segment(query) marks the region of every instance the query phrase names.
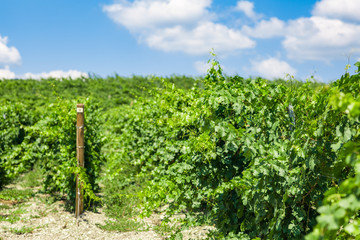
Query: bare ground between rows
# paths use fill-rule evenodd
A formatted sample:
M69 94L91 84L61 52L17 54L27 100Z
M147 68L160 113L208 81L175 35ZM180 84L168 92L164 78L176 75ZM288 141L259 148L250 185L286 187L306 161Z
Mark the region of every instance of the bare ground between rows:
M158 214L142 220L147 231L118 232L101 230L97 225L104 225L106 220L111 220L105 214L102 208L98 208L96 212L87 211L77 220L72 213L65 210L64 205L64 201L56 201L49 204L45 201L50 195L36 193L35 196L22 203L14 201L9 201L1 200L0 203L0 217L7 217L16 219L13 223L6 221L0 221L0 240L15 239L49 240L68 239L116 239L123 240L127 239L132 240L148 240L167 239L163 236L151 229L156 226L158 226L164 215ZM182 231L185 240L194 239L204 239L209 230L213 227L205 226L197 227ZM9 185L7 188L22 189L17 185ZM33 192L38 192L34 188Z

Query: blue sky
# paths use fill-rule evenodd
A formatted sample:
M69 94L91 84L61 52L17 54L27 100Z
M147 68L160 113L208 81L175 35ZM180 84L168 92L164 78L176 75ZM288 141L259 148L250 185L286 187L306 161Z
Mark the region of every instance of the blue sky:
M252 76L262 76L267 78L284 77L287 73L304 80L312 75L320 81L328 82L337 79L344 72L345 65L360 60L360 16L359 12L360 0L304 0L300 1L268 0L241 1L233 0L96 0L79 0L75 1L63 0L1 0L0 5L0 78L31 78L71 76L75 77L92 73L105 77L116 73L122 76L141 75L153 75L168 76L174 74L197 76L204 74L207 68L207 61L210 57L209 51L213 48L226 74L230 75L237 74L245 77Z

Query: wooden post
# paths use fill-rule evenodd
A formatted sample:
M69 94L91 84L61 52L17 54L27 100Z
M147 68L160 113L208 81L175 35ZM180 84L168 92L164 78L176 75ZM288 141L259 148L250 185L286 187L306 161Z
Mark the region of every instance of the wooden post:
M78 166L83 167L84 167L84 154L85 150L84 139L84 104L77 104L77 122L76 126L77 130L76 142ZM83 199L82 188L77 175L76 180L76 194L75 211L75 215L77 219L83 212L83 206L84 204Z

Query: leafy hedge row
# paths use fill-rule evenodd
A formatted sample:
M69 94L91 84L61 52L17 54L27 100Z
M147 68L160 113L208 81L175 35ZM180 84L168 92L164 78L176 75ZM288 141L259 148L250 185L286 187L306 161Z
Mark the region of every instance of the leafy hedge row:
M360 135L359 127L360 121L360 62L354 64L358 67L357 74L350 76L349 72L343 76L334 84L335 88L329 103L336 109L346 114L350 121L355 123L357 127L350 130L354 133L352 139L342 146L338 156L346 165L346 168L351 168L351 174L348 175L348 178L339 184L334 186L325 193L325 197L323 201L323 205L317 211L321 214L317 219L318 222L313 231L306 239L308 240L317 239L357 239L360 235L360 220L359 216L360 208ZM346 128L340 129L336 128L336 134L343 135L347 135L350 129Z
M100 169L104 159L101 155L101 149L104 143L104 138L101 136L99 115L100 111L94 102L86 100L85 105L85 119L86 123L85 134L85 169L77 168L76 149L76 113L75 109L76 103L73 101L59 100L54 104L50 104L41 112L42 116L37 116L37 121L33 122L28 120L34 112L28 111L24 104L9 104L2 106L1 111L5 121L1 121L1 156L0 169L5 173L1 175L1 184L17 176L21 173L32 168L35 163L40 167L44 177L42 183L43 189L47 192L61 192L70 200L75 200L75 175L79 173L80 179L84 186L84 194L86 203L97 198L93 192L99 189L96 181L100 173Z
M167 211L168 216L184 211L188 216L195 215L199 212L208 212L219 230L215 238L234 236L243 239L252 239L257 237L265 239L301 239L314 228L317 223L318 209L322 204L325 192L332 187L336 187L354 174L354 170L342 156L343 146L358 139L359 123L358 119L348 117L342 108L334 107L330 101L336 93L344 88L353 77L347 75L331 87L314 89L310 82L295 87L291 84L276 84L260 78L246 80L237 76L225 78L217 61L212 61L213 65L202 83L188 91L181 90L170 84L165 84L165 88L153 92L154 98L140 100L131 107L124 108L118 115L117 125L114 130L118 135L118 151L117 158L112 158L108 166L108 180L115 182L134 183L136 178L147 179L144 189L141 194L143 211L143 215L148 215L165 204L169 204ZM119 180L127 175L128 168L122 168L124 163L131 163L137 171L125 179Z
M10 180L20 173L27 169L31 163L24 161L20 156L22 149L20 147L26 136L25 129L27 126L31 126L33 123L32 115L28 113L26 108L24 104L11 104L5 101L2 101L0 107L0 115L1 119L0 124L0 188Z
M144 89L161 86L161 81L157 81L150 77L135 76L129 77L123 77L116 75L113 77L101 78L94 76L87 78L82 77L77 79L66 78L58 79L46 79L36 80L28 79L6 80L0 80L0 99L5 99L9 101L16 102L20 99L33 109L39 106L44 106L56 102L57 96L67 100L72 100L75 98L85 98L90 97L93 99L105 109L107 109L124 104L128 104L133 100L135 96L146 96L148 92ZM172 76L167 78L169 81L174 83L181 88L188 88L192 86L194 79L186 76Z
M110 187L106 193L112 203L117 203L116 198L126 203L127 192L121 192L128 187L135 191L142 186L143 191L137 196L142 199L142 215L148 215L167 204L167 217L179 212L184 212L191 219L205 212L216 225L218 230L213 237L217 239L223 237L239 239L301 239L308 233L307 239L340 239L355 238L359 236L360 184L359 156L360 74L351 75L347 73L331 86L320 87L312 84L271 82L260 78L247 80L237 76L224 78L219 62L214 61L206 77L189 90L183 90L173 84L156 80L160 89L151 92L152 97L140 98L131 104L115 108L107 112L109 142L106 147L108 162L106 166L105 183ZM86 169L76 168L75 129L75 101L60 100L49 106L40 104L36 112L31 104L13 104L2 100L0 110L0 187L10 179L31 168L36 162L41 166L44 176L43 188L49 192L60 191L70 199L74 199L75 174L79 174L84 184L87 202L96 199L95 192L103 159L101 150L105 142L100 131L100 113L94 102L86 102ZM69 81L58 87L81 86L82 79L73 82ZM108 99L105 91L99 91L102 104ZM18 87L17 82L0 82L8 86ZM91 82L101 90L102 80ZM27 90L34 90L29 82ZM110 107L120 104L114 101ZM113 89L117 95L119 89Z
M116 76L104 79L94 76L88 78L70 79L12 80L0 80L0 188L20 174L30 169L37 163L42 167L45 179L43 183L44 189L50 192L60 191L66 194L70 199L74 197L73 187L74 183L74 173L78 173L80 169L76 168L75 125L76 114L74 109L75 103L73 98L84 99L89 96L97 100L89 101L85 111L87 124L86 135L87 146L86 155L86 173L81 173L82 177L88 184L88 192L93 197L92 192L98 188L97 181L104 158L101 151L104 141L100 128L105 119L100 118L105 111L109 111L116 106L123 105L128 105L134 100L134 96L148 96L146 89L161 86L162 82L150 77L135 76L127 78ZM184 76L172 76L167 79L182 88L189 88L193 83L195 79ZM102 106L101 112L96 106Z

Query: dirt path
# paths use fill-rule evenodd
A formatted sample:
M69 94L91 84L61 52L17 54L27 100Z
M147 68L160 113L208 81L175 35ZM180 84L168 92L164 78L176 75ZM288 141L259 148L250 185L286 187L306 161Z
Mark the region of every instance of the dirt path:
M108 218L104 214L103 209L98 209L98 213L90 212L86 212L81 216L79 220L76 220L73 214L65 210L63 201L55 201L48 195L36 193L35 195L24 201L15 201L0 199L0 240L15 239L30 239L49 240L72 239L116 239L123 240L127 239L132 240L138 239L143 240L148 240L167 239L165 237L152 230L133 232L110 232L102 230L98 225L103 225ZM198 227L192 229L183 231L184 239L204 239L210 227ZM158 224L161 216L154 216L151 218L145 219L145 223L148 229L150 229ZM18 189L22 187L14 185L9 185L8 189ZM35 192L37 190L31 189Z

